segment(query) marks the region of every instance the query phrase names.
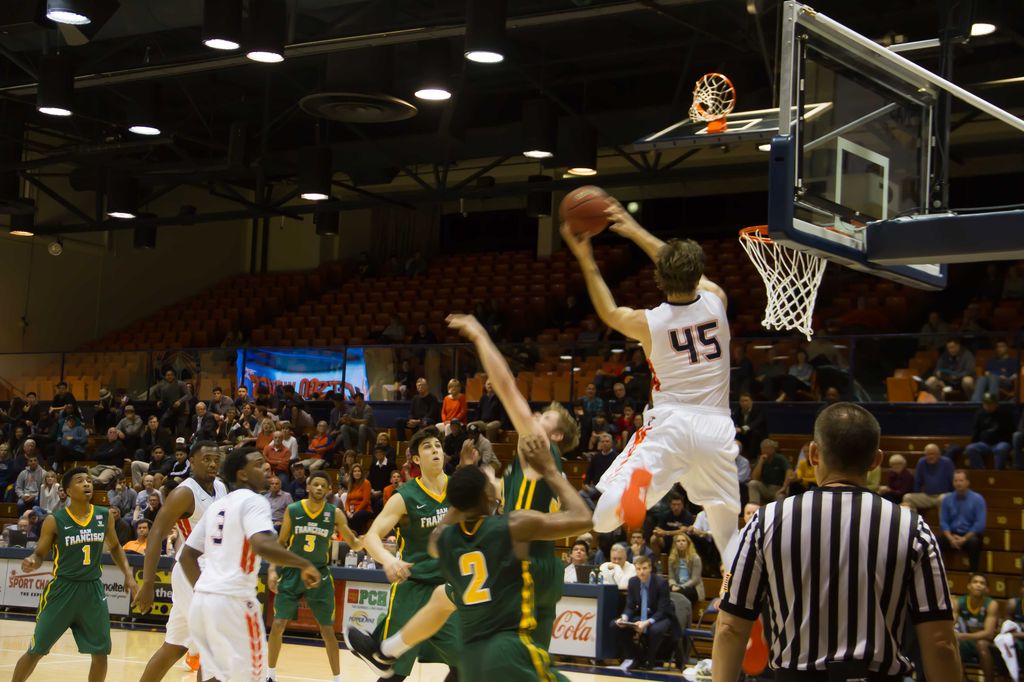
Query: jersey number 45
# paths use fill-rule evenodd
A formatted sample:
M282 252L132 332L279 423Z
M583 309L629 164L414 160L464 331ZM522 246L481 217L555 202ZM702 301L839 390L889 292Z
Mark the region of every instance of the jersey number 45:
M712 334L717 331L718 321L711 321L706 323L669 331L671 345L677 353L688 353L690 364L696 364L702 360L708 361L717 359L722 356L721 347L718 340Z

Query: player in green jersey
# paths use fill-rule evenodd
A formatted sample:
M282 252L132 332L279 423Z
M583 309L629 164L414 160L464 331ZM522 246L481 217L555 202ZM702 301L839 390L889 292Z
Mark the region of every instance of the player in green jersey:
M44 519L39 539L34 552L22 561L22 571L26 574L38 569L49 556L52 546L54 554L53 580L48 583L41 597L35 629L28 651L18 660L12 678L13 682L24 682L58 639L70 628L80 652L92 656L88 682L100 682L106 678L108 656L111 650L110 621L104 588L101 578L101 554L105 545L115 563L125 576L125 589L132 597L137 592L137 586L123 550L113 530L114 522L107 508L91 505L93 485L87 468L75 467L64 473L62 484L70 500L69 506L60 508Z
M564 511L544 514L533 510L516 510L502 517L489 516L495 504L496 488L486 470L469 466L458 469L449 482L449 499L452 509L433 534L429 553L439 557L440 570L448 583L435 589L430 608L422 610L400 631L381 643L358 631L348 631L353 651L386 678L395 656L399 656L440 629L449 613L457 609L465 638L459 673L467 680L495 679L504 682L545 682L564 681L565 677L551 669L549 653L535 642L531 631L537 626L534 578L532 574L531 543L583 533L591 527L590 511L556 467L548 451L546 438L535 434L524 436L521 452L526 461L565 503Z
M278 541L292 552L308 559L321 573L321 584L313 589L305 587L298 569L286 567L279 570L271 563L268 570L268 588L276 594L274 602L274 619L268 641L269 679L276 680L276 669L285 630L289 622L296 618L300 598L304 597L318 624L335 682L340 682L341 677L338 642L334 631L335 611L335 595L333 578L329 568L332 535L336 532L355 550L361 549L361 544L349 527L344 512L325 500L331 488L328 476L321 471L311 473L307 481L308 498L290 505L285 509Z
M408 446L414 461L421 468L421 476L397 489L362 539L366 552L383 567L391 586L387 612L375 631L382 640L399 629L422 607L429 602L434 589L444 583L436 559L428 555L428 543L431 533L448 512L447 491L448 478L443 471L445 457L438 431L431 426L413 434ZM445 663L451 668L446 680L452 682L459 679L457 668L461 646L458 617L451 619L429 639L410 649L394 663L396 680L409 676L415 661ZM397 557L384 548L382 541L397 525L399 549Z

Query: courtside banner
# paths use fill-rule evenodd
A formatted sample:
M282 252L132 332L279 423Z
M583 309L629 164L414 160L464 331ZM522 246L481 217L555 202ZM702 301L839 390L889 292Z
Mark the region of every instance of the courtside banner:
M594 598L563 596L557 605L550 648L550 653L560 655L596 658L598 646L598 600Z
M0 569L3 573L3 590L0 594L0 602L5 607L21 607L33 610L39 606L40 598L47 584L53 579L53 562L46 561L36 570L26 573L21 570L21 560L0 560ZM118 568L103 564L101 578L107 599L109 613L113 615L128 615L130 606L130 596L124 588L124 576Z
M363 349L359 347L342 350L326 350L302 348L282 349L252 348L238 350L236 361L240 384L246 387L253 396L262 385L273 395L286 385L294 386L297 394L306 400L328 392L343 393L347 399L356 391L368 394L367 375Z
M352 626L367 632L372 632L378 624L386 618L390 596L390 586L386 583L346 581L343 588L338 587L342 583L336 583L336 589L343 589L345 596L345 601L343 615L343 631Z

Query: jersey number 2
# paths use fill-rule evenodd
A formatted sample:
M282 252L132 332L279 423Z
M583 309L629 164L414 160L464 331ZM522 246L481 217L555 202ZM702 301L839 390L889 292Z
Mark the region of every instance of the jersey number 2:
M474 551L460 556L459 561L461 576L471 576L470 582L463 594L463 603L468 606L485 603L491 601L491 594L489 589L483 587L488 577L487 565L483 554L479 551Z
M717 330L718 324L715 320L693 327L687 327L677 330L670 331L671 345L677 353L689 353L690 364L697 364L701 359L708 360L714 360L720 358L722 354L720 342L710 334ZM703 348L699 355L695 342L694 334L695 330L697 343Z

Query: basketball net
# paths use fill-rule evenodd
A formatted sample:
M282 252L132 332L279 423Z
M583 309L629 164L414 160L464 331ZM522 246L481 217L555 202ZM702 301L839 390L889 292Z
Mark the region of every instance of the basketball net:
M817 295L828 261L812 254L787 247L772 240L768 235L767 225L743 228L739 235L740 243L759 273L766 288L767 302L762 324L766 329L787 330L798 330L810 341L813 331L811 323Z
M736 92L731 82L725 75L718 73L708 73L701 77L695 84L693 92L693 101L689 111L690 120L695 122L702 121L707 122L707 133L718 133L723 132L727 129L726 116L734 109L736 101Z

